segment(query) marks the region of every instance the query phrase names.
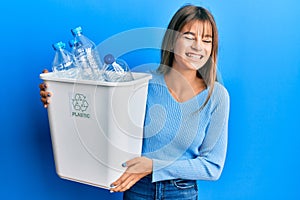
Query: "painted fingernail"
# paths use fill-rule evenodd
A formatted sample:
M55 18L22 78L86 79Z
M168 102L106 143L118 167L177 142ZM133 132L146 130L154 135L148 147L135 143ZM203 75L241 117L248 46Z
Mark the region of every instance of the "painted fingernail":
M45 88L47 88L47 84L45 82L44 87Z
M110 190L110 193L114 193L114 191Z
M114 184L111 184L110 186L111 188L115 187Z
M126 167L127 165L126 161L125 163L122 163L122 167Z
M46 95L49 97L51 97L51 94L49 93Z

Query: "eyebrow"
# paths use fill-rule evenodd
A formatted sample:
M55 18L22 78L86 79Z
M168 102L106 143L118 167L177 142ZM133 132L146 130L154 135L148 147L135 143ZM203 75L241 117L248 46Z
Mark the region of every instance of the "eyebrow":
M183 33L185 35L193 35L193 36L197 35L193 32L188 31ZM212 35L208 34L204 34L206 35L201 36L206 38L209 37L207 38L212 38Z

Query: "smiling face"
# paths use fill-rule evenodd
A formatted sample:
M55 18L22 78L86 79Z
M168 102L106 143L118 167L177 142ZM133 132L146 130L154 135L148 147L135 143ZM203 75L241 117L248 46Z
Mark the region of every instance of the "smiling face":
M194 20L184 25L177 38L174 48L174 55L173 68L176 68L178 70L191 70L195 71L203 67L211 55L212 47L212 28L209 22L205 22L198 20Z

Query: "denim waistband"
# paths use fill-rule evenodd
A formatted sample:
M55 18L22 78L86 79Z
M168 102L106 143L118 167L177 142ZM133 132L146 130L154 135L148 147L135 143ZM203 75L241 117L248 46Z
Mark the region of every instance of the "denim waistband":
M164 183L173 183L175 180L175 182L178 181L191 181L196 182L196 180L192 180L186 179L176 178L178 179L172 179L159 181L159 182ZM143 179L147 179L148 181L152 182L152 174L148 174L150 175L145 175L147 176L143 177Z
M136 199L142 197L145 199L151 199L160 200L164 199L171 200L181 200L183 199L196 200L198 195L198 189L197 185L196 180L177 179L165 180L159 181L152 183L152 174L149 174L140 180L128 190L124 193L124 197L123 199L127 200Z

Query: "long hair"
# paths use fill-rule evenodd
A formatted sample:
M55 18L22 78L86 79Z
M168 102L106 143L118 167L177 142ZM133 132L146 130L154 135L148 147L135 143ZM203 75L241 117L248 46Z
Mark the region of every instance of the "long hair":
M198 20L204 23L210 23L212 30L212 47L211 54L208 60L203 67L197 70L197 77L202 78L209 90L208 95L204 103L201 107L202 108L207 104L213 91L215 81L217 80L216 70L218 49L218 32L216 24L214 18L210 12L204 8L196 6L191 5L187 5L180 8L175 14L172 18L165 33L162 44L161 51L161 58L160 65L157 69L158 73L167 74L170 70L173 64L174 58L174 45L177 39L178 34L186 24L192 21Z

